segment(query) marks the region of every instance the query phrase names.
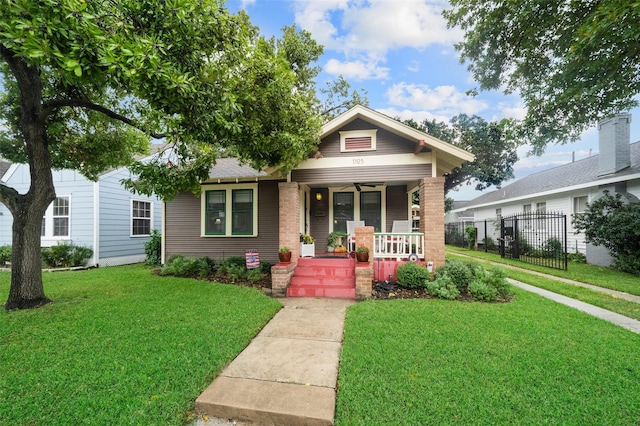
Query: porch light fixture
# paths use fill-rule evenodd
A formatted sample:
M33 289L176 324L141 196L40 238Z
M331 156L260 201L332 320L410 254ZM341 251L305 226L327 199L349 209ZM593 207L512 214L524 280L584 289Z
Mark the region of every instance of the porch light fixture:
M320 192L316 192L315 197L317 201L321 201L322 199L322 193Z

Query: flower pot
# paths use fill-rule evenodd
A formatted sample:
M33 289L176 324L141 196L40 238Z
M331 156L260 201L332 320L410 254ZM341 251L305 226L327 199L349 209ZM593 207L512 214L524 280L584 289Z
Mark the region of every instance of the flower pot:
M365 263L369 261L369 253L367 252L356 252L356 256L357 262L361 263Z
M278 252L279 260L282 263L290 263L291 261L291 252Z

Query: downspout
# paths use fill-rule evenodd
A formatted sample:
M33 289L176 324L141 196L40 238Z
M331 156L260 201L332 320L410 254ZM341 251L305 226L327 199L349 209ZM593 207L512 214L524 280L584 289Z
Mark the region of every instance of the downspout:
M100 246L99 245L100 241L99 236L100 222L100 215L99 211L100 207L100 196L99 191L100 189L99 180L93 183L94 191L93 190L94 200L94 224L93 229L94 233L93 238L93 266L99 267Z

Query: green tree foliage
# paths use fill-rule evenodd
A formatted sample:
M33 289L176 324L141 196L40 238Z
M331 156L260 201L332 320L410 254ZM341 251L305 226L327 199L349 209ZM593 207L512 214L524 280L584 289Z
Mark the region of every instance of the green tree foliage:
M639 65L640 59L640 3L626 0L576 1L565 0L543 1L450 0L451 9L444 12L450 26L457 26L465 32L464 40L455 47L461 52L461 61L469 63L469 69L482 90L501 89L508 93L516 92L524 99L528 114L521 124L522 137L532 143L534 153L541 154L546 145L553 142L565 143L577 139L581 133L600 119L638 105L636 96L640 91Z
M0 2L0 81L4 91L0 98L0 154L9 160L29 164L31 185L26 195L0 184L0 199L14 216L11 289L5 308L24 308L48 303L42 287L39 250L30 249L40 245L40 223L47 207L55 198L51 169L74 168L93 180L107 168L134 164L133 169L140 176L127 182L129 189L148 194L154 192L167 200L185 188L193 190L207 175L218 154L228 150L256 168L279 165L285 173L316 148L321 121L313 81L319 70L310 66L323 51L306 32L285 27L282 39L263 39L244 13L231 15L220 0L145 0L95 1L73 0L7 0ZM133 164L136 155L148 152L150 137L162 139L170 145L170 161Z
M445 176L445 193L462 185L475 181L477 190L485 189L493 185L499 187L503 181L513 177L513 166L518 159L516 151L518 144L511 134L511 121L489 122L480 117L461 114L452 118L449 124L432 120L425 120L420 123L410 119L403 122L406 124L474 154L475 158L474 162L466 162L460 167L455 168Z
M584 232L586 241L598 246L601 245L607 248L614 259L614 265L617 269L634 274L640 275L640 202L636 199L631 202L620 194L611 195L608 191L604 191L603 196L587 204L586 212L573 214L572 222L577 232Z
M327 121L341 114L356 105L368 106L369 102L367 96L367 91L363 89L357 90L352 90L350 85L341 74L336 81L328 81L326 87L318 90L325 98L319 112L324 118Z

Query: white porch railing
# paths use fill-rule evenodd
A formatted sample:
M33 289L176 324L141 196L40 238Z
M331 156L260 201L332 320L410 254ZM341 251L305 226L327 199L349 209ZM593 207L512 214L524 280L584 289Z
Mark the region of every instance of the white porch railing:
M407 258L410 254L415 253L419 259L424 259L424 233L374 233L374 258L394 258L398 259Z

